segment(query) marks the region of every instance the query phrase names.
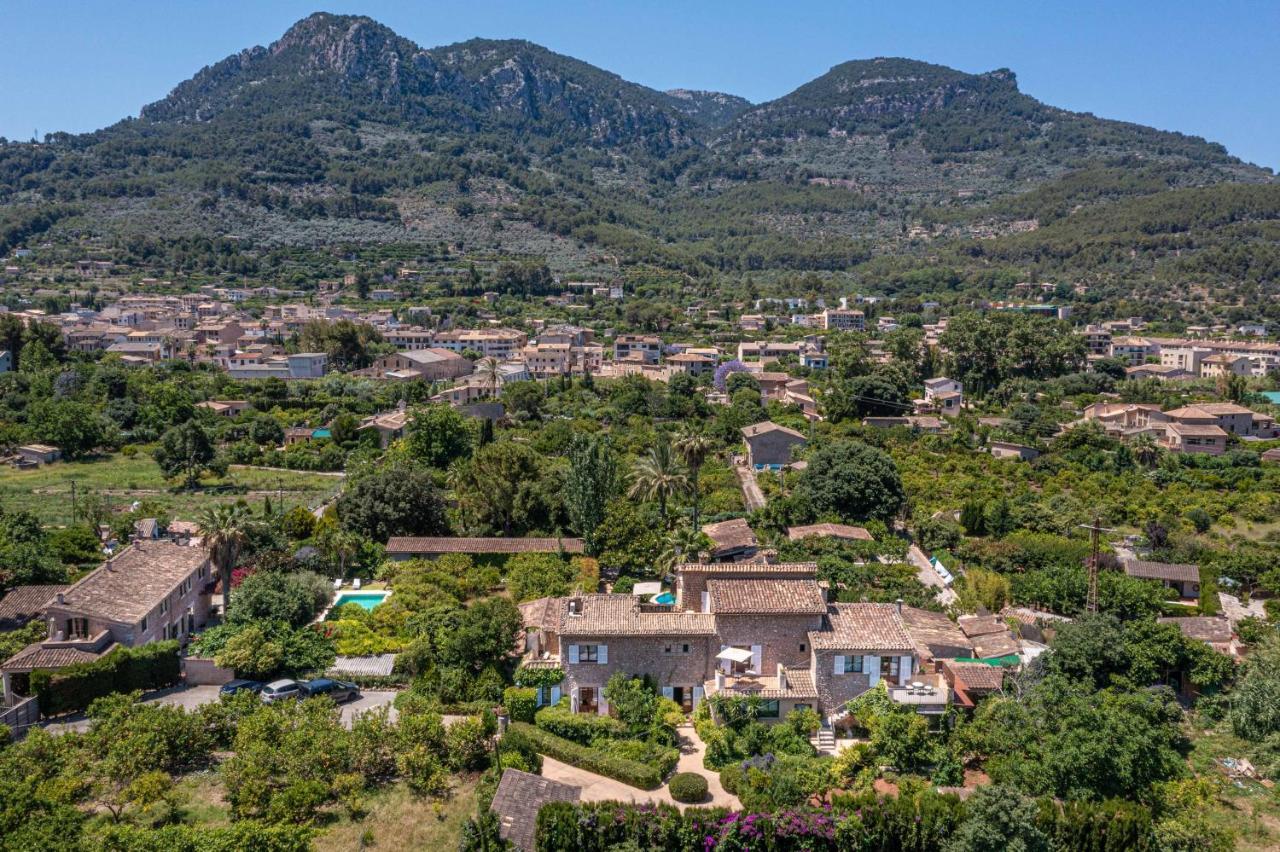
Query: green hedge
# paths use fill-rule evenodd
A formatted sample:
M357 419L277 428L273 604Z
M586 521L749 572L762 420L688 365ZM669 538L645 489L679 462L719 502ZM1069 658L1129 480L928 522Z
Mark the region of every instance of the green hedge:
M598 737L619 738L625 737L629 734L626 725L618 719L608 716L571 712L569 698L562 698L557 704L537 710L534 723L540 728L556 736L587 746Z
M38 670L31 672L30 686L38 698L42 715L51 716L84 711L95 699L118 692L149 691L176 685L180 677L179 644L175 641L163 641L132 648L118 648L96 660L73 665L56 671Z
M515 740L508 745L519 748L527 747L541 754L585 770L611 778L641 789L655 789L662 784L662 775L656 768L629 759L612 756L600 750L578 744L526 723L511 722L502 741Z
M533 723L535 718L537 697L537 690L533 688L519 687L509 687L504 690L503 697L503 703L511 720L520 722Z
M754 852L862 852L897 850L904 852L937 852L967 820L966 806L957 797L928 790L917 796L881 797L871 793L834 796L829 808L794 808L776 813L731 811L721 808L686 808L683 812L671 805L638 805L616 802L548 803L537 814L536 852L601 852L624 847L667 850L671 852L703 852L707 849L750 849ZM1041 799L1035 824L1049 836L1053 848L1078 852L1156 852L1150 809L1139 804L1121 801L1057 803Z

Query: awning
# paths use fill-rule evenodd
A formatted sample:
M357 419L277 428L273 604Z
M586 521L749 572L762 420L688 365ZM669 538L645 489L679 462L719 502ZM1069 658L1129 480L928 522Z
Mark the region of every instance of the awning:
M750 650L732 647L726 647L717 654L717 659L726 660L741 663L749 662L753 659L753 655Z

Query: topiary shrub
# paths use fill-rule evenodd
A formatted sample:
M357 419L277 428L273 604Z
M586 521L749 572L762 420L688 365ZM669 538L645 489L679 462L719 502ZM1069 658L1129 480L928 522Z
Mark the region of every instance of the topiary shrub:
M745 776L745 771L743 767L740 763L734 763L722 768L719 774L719 779L722 787L730 794L737 795Z
M678 802L690 804L703 802L708 797L708 784L705 778L698 774L689 772L679 773L672 777L669 783L669 788L672 798Z

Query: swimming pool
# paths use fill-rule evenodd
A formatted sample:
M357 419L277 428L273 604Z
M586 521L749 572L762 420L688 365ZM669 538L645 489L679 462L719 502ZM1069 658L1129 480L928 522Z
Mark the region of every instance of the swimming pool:
M343 591L338 594L333 603L334 608L347 604L355 603L367 610L371 610L383 602L392 593L388 591Z

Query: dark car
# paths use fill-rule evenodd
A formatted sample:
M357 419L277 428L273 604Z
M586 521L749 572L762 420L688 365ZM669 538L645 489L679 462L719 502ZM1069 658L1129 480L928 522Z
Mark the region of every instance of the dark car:
M354 683L335 680L327 678L321 678L302 683L302 697L311 697L323 695L329 696L335 703L355 699L360 697L359 687Z
M235 679L222 685L220 689L220 694L225 695L231 695L243 692L260 693L264 686L263 682L245 679Z

